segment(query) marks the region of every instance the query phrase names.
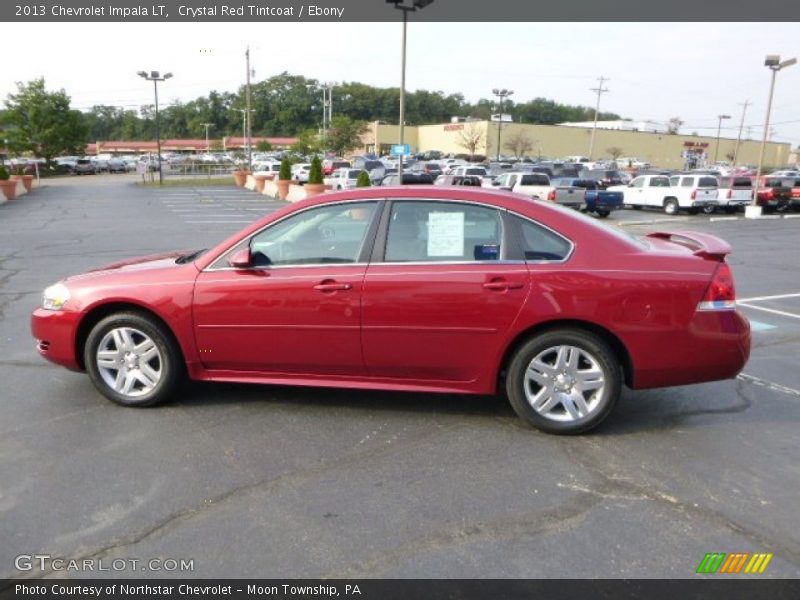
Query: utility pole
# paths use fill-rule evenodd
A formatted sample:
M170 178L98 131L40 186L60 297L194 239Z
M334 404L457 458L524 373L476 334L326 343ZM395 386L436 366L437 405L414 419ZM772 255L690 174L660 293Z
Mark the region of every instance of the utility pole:
M252 170L252 156L251 139L252 135L251 118L251 85L250 50L248 45L246 52L246 66L247 70L246 79L246 108L245 119L246 125L245 140L247 151L247 159L248 169Z
M740 125L738 133L737 140L735 147L733 161L733 167L735 167L737 163L738 153L741 141L744 124L745 116L747 109L751 103L747 100L743 103L739 103L740 106L743 106L743 110L741 118Z
M213 123L202 123L205 128L206 145L206 149L207 153L211 153L210 152L209 129L212 124Z
M598 117L601 95L609 91L609 88L603 88L603 83L611 80L602 76L598 78L599 84L598 88L590 88L590 90L596 92L597 96L596 106L594 116L594 120L590 143L589 154L588 158L592 161L594 148Z
M335 83L330 82L326 82L322 84L323 102L323 123L322 128L323 140L325 140L325 146L327 150L327 141L329 129L331 127L332 115L332 91Z

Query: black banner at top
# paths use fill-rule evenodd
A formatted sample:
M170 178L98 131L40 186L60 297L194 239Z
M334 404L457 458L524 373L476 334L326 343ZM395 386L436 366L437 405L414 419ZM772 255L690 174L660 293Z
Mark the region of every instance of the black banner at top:
M314 0L159 0L148 4L143 0L4 0L0 5L0 20L7 22L298 22L391 22L401 18L400 8L406 10L410 19L418 21L443 22L727 22L770 21L791 22L800 20L800 3L787 0L761 0L754 2L733 4L725 0L580 0L564 2L537 0Z

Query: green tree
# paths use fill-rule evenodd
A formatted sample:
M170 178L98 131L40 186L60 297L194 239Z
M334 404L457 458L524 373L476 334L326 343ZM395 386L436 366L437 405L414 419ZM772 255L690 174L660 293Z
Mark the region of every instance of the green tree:
M312 129L306 129L299 134L295 143L289 148L292 152L299 155L306 156L313 154L321 150L321 145L316 131Z
M85 150L87 131L80 112L70 108L70 99L62 89L56 92L47 92L43 77L25 84L17 83L18 90L17 94L9 94L5 102L7 109L0 124L5 127L4 137L8 139L8 146L11 151L19 153L31 152L46 160L48 165L54 157L64 154L82 154Z
M270 152L273 148L272 144L267 140L260 140L256 145L256 150L259 152Z
M356 187L371 187L371 182L369 176L367 172L362 170L359 174L356 183Z
M309 172L308 183L313 184L321 184L324 182L323 177L321 161L319 156L314 156L312 160Z
M361 137L368 129L367 123L360 121L354 121L348 117L344 116L333 117L326 142L327 147L338 156L340 156L353 149L362 146L362 142Z

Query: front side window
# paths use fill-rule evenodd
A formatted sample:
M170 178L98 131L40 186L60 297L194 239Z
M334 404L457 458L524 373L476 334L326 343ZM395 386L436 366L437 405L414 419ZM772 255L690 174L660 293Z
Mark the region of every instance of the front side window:
M500 212L490 208L459 203L407 201L394 203L390 217L385 252L385 262L459 262L500 260L503 232Z
M357 262L363 246L377 202L360 202L324 206L310 209L289 217L269 227L251 238L250 247L254 266L261 267L288 265L323 264L343 264Z
M644 179L642 178L637 178L632 181L631 186L636 188L640 188L644 186Z

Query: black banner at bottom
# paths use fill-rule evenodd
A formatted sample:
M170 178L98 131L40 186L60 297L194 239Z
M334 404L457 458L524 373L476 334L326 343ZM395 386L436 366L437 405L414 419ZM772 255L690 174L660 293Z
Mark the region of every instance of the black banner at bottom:
M94 579L68 580L0 580L0 598L20 600L85 600L92 599L151 600L155 599L206 600L213 598L230 598L234 600L301 600L327 598L363 600L400 600L419 599L432 600L517 599L605 598L619 600L630 598L698 600L721 598L728 600L768 598L772 600L794 600L800 597L800 580L765 580L730 578L668 580L456 580L426 579L380 580L376 579L348 580L250 580L244 579L222 580L207 579L181 580L114 580Z

